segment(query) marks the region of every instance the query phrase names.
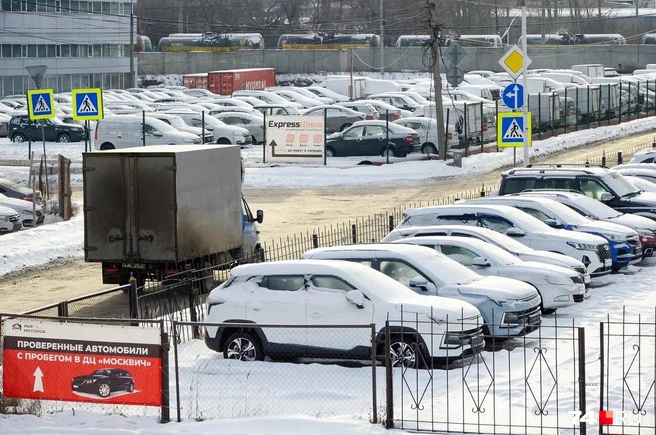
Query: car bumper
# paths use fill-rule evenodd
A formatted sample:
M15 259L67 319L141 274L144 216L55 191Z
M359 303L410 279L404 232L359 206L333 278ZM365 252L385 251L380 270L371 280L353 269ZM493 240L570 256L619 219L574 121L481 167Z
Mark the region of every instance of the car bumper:
M573 305L584 301L586 291L584 283L573 283L566 285L555 285L549 284L535 285L542 297L543 309L555 309Z
M21 222L2 222L2 224L0 227L0 233L2 234L6 234L16 232L22 229L22 225Z
M645 258L652 257L653 253L653 252L656 248L656 238L646 237L640 237L640 239L642 247L642 256L643 260Z
M22 221L23 227L34 227L33 222L34 222L31 216L29 218ZM44 223L45 219L45 215L37 215L36 227Z

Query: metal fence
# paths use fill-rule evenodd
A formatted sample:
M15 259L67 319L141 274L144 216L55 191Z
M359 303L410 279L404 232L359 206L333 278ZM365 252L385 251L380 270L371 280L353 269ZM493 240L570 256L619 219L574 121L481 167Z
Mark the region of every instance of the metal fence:
M126 318L130 318L130 302L128 297L130 285L125 285L96 292L40 307L20 313L26 315L38 315L56 317L77 317L100 318L110 318L115 319Z

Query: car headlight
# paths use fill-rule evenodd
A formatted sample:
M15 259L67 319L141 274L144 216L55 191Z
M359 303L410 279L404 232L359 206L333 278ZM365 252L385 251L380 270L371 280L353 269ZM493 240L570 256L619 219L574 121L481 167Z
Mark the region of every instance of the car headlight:
M593 244L582 243L576 242L567 242L568 245L576 249L581 250L596 250L597 245Z
M570 280L563 279L562 280L560 276L550 275L542 275L542 278L548 283L552 285L564 285L571 284Z

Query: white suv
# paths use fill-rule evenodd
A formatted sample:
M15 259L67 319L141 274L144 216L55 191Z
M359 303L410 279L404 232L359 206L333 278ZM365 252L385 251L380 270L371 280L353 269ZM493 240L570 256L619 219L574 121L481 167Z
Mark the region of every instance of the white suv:
M231 324L224 326L206 326L205 341L209 348L223 353L224 358L249 361L262 360L266 357L306 357L367 359L371 357L371 334L365 331L316 327L324 325L375 325L378 343L383 342L385 323L389 319L393 332L390 347L394 364L417 368L421 361L455 359L479 352L484 347L483 320L478 310L467 302L435 296L421 296L392 279L364 265L341 261L297 260L244 265L233 268L229 279L211 292L208 298L207 322ZM299 325L299 328L277 328L270 325ZM265 326L237 327L238 323L269 325ZM422 349L422 355L416 355L416 349Z
M588 271L593 278L610 273L612 263L609 244L604 238L594 235L552 228L537 219L518 209L505 205L479 205L463 203L459 205L435 206L404 210L404 220L397 227L440 225L445 224L451 225L455 224L485 227L507 235L532 248L565 254L580 261L586 266Z

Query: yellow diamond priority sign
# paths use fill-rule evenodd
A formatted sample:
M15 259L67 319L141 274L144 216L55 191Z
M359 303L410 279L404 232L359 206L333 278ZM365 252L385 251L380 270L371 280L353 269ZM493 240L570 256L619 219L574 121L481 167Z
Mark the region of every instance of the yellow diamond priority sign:
M515 45L500 59L499 63L504 69L513 79L517 79L521 75L522 69L524 62L526 65L526 69L532 63L531 59L526 55L522 51L519 46Z

